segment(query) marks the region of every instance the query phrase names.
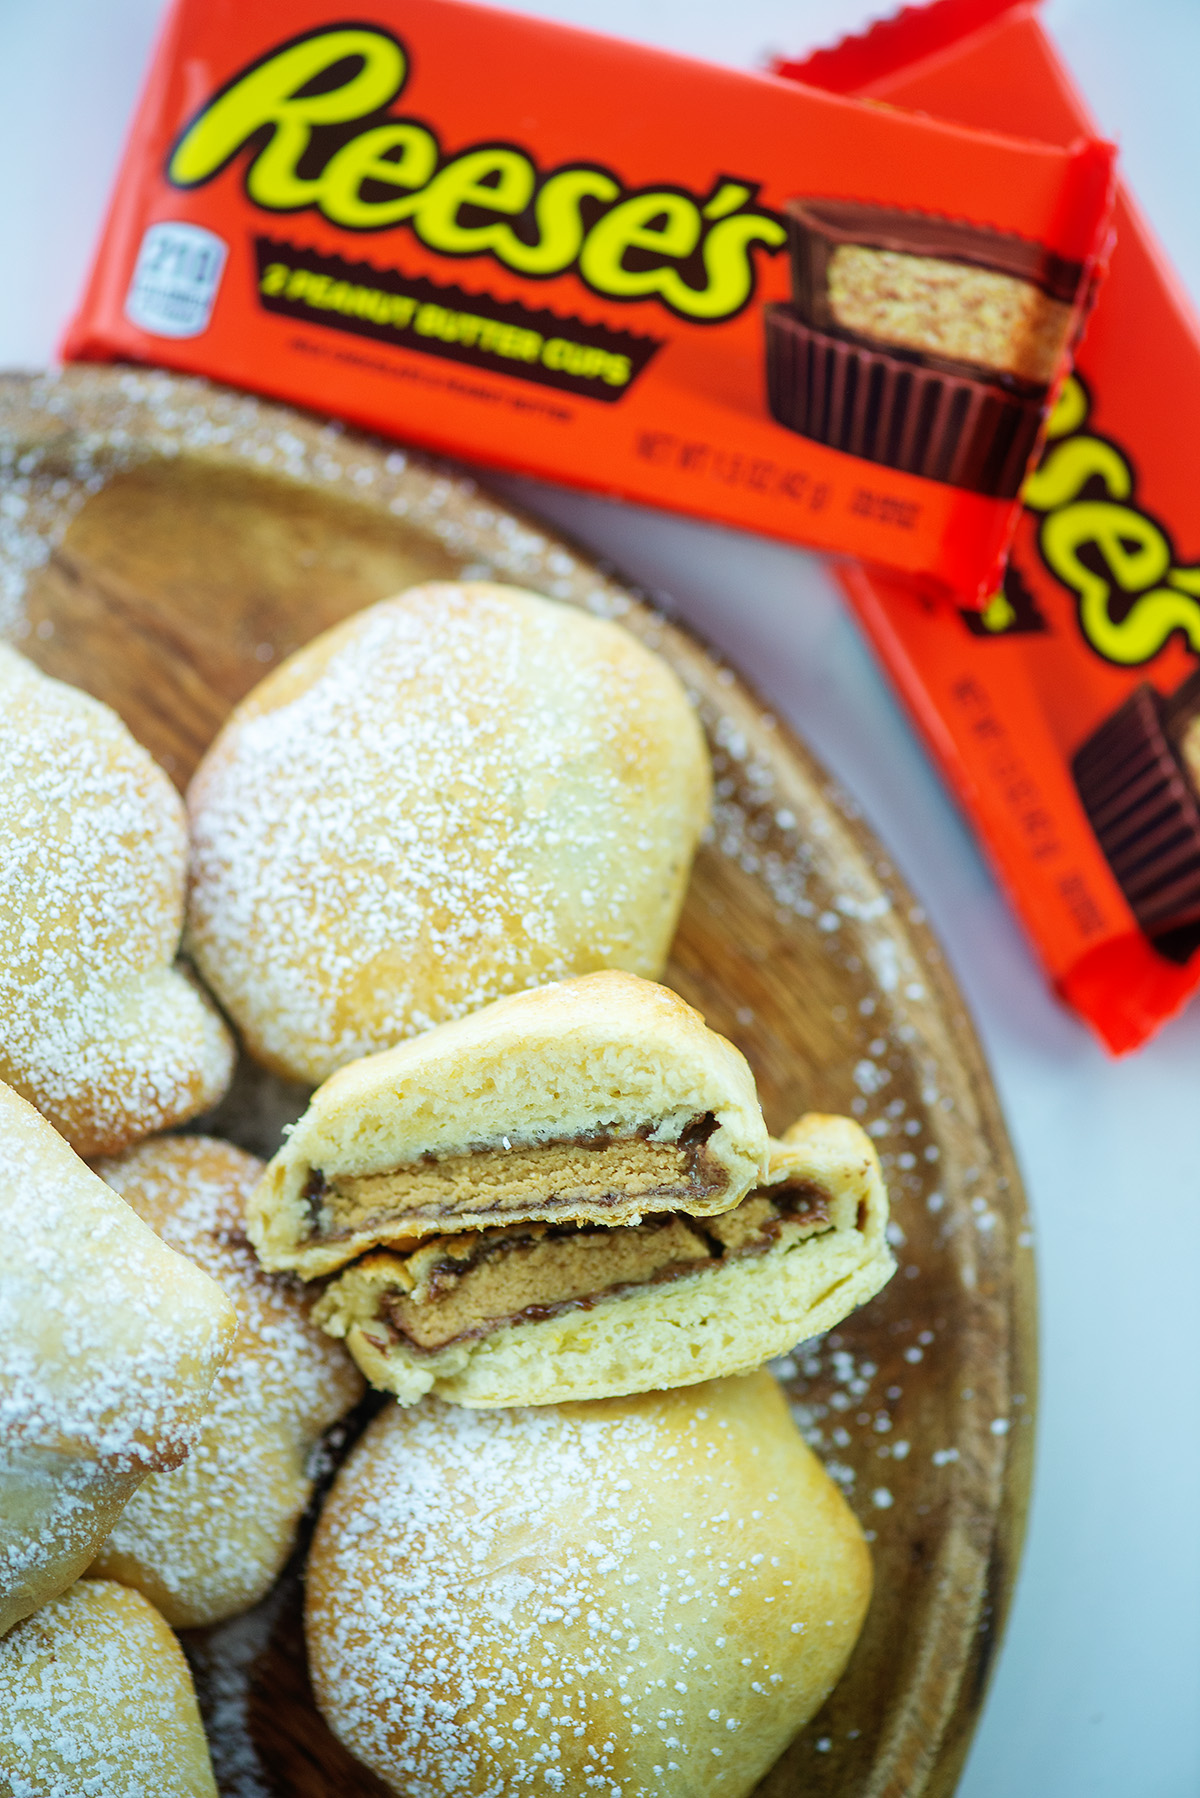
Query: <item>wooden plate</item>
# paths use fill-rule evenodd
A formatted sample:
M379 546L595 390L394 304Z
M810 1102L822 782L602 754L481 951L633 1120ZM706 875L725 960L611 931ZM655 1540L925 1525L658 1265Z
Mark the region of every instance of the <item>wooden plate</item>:
M729 668L561 541L494 501L460 473L275 406L187 380L127 370L74 369L59 377L0 378L0 625L41 667L107 700L182 786L231 705L283 656L349 612L422 578L467 575L507 580L618 619L677 667L709 733L718 784L716 826L699 856L667 980L749 1056L773 1131L808 1109L851 1112L876 1138L890 1183L900 1272L882 1295L831 1335L783 1364L798 1418L873 1537L878 1585L865 1632L841 1686L760 1787L763 1798L933 1798L954 1789L1015 1575L1029 1482L1033 1425L1033 1269L1023 1198L991 1083L963 1004L922 916L853 806ZM225 1798L381 1793L324 1729L307 1694L294 1574L255 1613L192 1640ZM293 1095L247 1075L230 1130L267 1153Z

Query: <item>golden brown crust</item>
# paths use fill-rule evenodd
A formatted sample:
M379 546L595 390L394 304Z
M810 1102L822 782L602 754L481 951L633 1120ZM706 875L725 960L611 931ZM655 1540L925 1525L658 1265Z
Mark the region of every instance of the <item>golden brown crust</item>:
M212 1624L246 1609L267 1592L292 1550L296 1528L313 1492L312 1459L321 1434L362 1396L363 1382L346 1353L309 1321L310 1298L294 1282L263 1272L244 1233L244 1204L263 1168L256 1158L212 1137L180 1136L155 1139L99 1166L98 1172L169 1246L195 1263L216 1281L236 1308L239 1329L211 1390L210 1404L188 1458L179 1468L150 1474L126 1505L92 1564L92 1574L119 1580L144 1592L174 1628Z
M0 1226L6 1250L0 1258L0 1437L137 1471L172 1466L183 1459L207 1406L209 1387L232 1342L236 1320L231 1306L215 1281L166 1246L73 1152L29 1104L0 1084L0 1156L6 1175L0 1186Z
M106 1581L82 1580L15 1628L0 1645L0 1790L44 1798L150 1798L217 1798L217 1790L189 1669L178 1641L142 1595Z
M144 1477L142 1470L125 1470L33 1445L0 1441L0 1637L47 1601L59 1595L86 1572L98 1545L102 1543Z
M776 1382L761 1374L677 1392L548 1409L475 1412L435 1404L381 1413L340 1474L319 1524L308 1566L306 1628L316 1701L336 1734L393 1792L464 1798L537 1784L567 1795L619 1787L626 1798L744 1798L839 1678L865 1613L872 1580L859 1526L793 1426Z
M0 1258L0 1631L61 1590L84 1569L145 1473L179 1465L195 1438L216 1372L235 1334L235 1312L217 1284L191 1262L174 1253L79 1159L32 1106L0 1084L0 1238L5 1246Z
M251 1053L277 1071L313 1085L347 1063L525 987L609 966L657 977L665 961L696 844L708 814L710 777L700 729L674 672L621 627L518 589L478 583L423 585L360 613L291 657L239 706L200 767L189 794L195 847L188 941L206 978L241 1029Z
M32 1101L82 1156L118 1150L150 1132L184 1121L216 1101L229 1083L233 1056L229 1034L195 982L174 966L182 920L186 846L184 811L170 781L106 705L43 675L16 653L0 644L0 1078Z

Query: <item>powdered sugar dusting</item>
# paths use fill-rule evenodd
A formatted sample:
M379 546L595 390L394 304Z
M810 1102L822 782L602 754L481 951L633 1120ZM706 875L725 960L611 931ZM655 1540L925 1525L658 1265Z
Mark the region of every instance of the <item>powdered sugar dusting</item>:
M106 706L46 676L0 644L0 1074L41 1108L83 1153L114 1146L192 1114L219 1095L231 1069L231 1047L219 1020L192 984L172 969L181 925L186 838L182 809L167 779Z
M187 1451L215 1371L232 1336L232 1313L221 1293L203 1273L167 1250L19 1098L0 1086L0 1140L6 1177L0 1190L0 1223L6 1247L0 1263L0 1434L16 1443L81 1454L125 1472L172 1464Z
M115 1472L92 1461L64 1456L61 1452L18 1443L0 1442L0 1629L35 1608L36 1603L59 1590L84 1571L118 1509L138 1482L139 1474Z
M210 1138L176 1137L150 1142L99 1166L102 1175L167 1242L217 1281L238 1311L238 1334L211 1390L210 1407L187 1461L171 1471L150 1475L134 1494L98 1558L97 1571L140 1585L176 1625L191 1625L229 1616L259 1599L287 1560L298 1521L311 1493L311 1457L322 1432L362 1395L363 1384L343 1348L307 1322L311 1299L293 1281L265 1274L242 1231L244 1204L263 1168L254 1157Z
M259 1050L309 1079L517 989L606 966L657 974L704 806L703 754L672 678L608 627L489 587L432 586L364 612L320 677L287 703L258 716L254 707L221 738L193 784L194 870L189 939L207 978Z
M58 462L62 452L62 436L55 436L49 455L0 438L0 637L20 638L27 632L23 603L29 578L48 561L54 547L89 497L103 487L111 471L111 456L97 455L99 445L84 438L75 439L66 469Z
M310 1565L310 1659L326 1716L352 1751L409 1798L440 1798L467 1791L488 1798L526 1790L636 1798L663 1792L748 1792L772 1719L781 1748L803 1702L802 1642L835 1611L806 1614L780 1556L788 1537L789 1495L740 1478L761 1450L737 1420L738 1382L675 1406L665 1429L660 1402L477 1412L430 1402L401 1422L385 1411L343 1472L322 1522ZM831 1629L846 1628L845 1602Z
M214 1793L200 1723L183 1656L144 1601L111 1585L82 1582L22 1623L0 1643L0 1714L4 1722L0 1747L0 1783L12 1798L204 1798Z
M986 1575L1001 1491L1020 1508L1021 1476L1013 1445L1031 1434L1033 1403L1011 1385L1015 1358L988 1334L999 1312L1010 1315L1011 1244L1026 1253L1030 1239L1016 1183L1010 1187L987 1086L945 984L938 994L938 950L877 846L840 828L855 809L815 768L795 770L774 720L762 716L727 667L713 684L711 663L595 566L422 457L207 384L147 371L78 368L31 382L26 391L38 444L9 457L17 505L0 520L0 570L14 594L107 474L142 460L180 455L296 479L390 516L463 560L461 578L512 580L628 623L644 642L664 649L703 708L721 789L715 833L694 881L682 956L668 978L749 1054L780 1129L806 1105L854 1112L878 1144L893 1196L902 1273L863 1313L786 1363L802 1420L874 1533L879 1569L867 1651L790 1754L788 1778L802 1785L815 1762L822 1790L886 1784L943 1741L942 1688L886 1647L900 1638L925 1645L922 1668L954 1668L975 1651L995 1592ZM978 1555L978 1585L954 1608L941 1601L943 1570L973 1565ZM783 1019L771 992L792 981L801 999L812 981L815 1007ZM883 1078L868 1092L852 1078L861 1061ZM271 1127L238 1139L269 1154ZM0 630L24 622L0 596ZM900 1701L918 1731L893 1729ZM870 1495L886 1487L896 1503L881 1511ZM287 1766L265 1783L290 1791ZM894 1670L884 1681L860 1673L866 1665ZM1013 1566L1012 1542L991 1565ZM224 1653L230 1635L242 1622L215 1632ZM698 964L717 942L720 961Z

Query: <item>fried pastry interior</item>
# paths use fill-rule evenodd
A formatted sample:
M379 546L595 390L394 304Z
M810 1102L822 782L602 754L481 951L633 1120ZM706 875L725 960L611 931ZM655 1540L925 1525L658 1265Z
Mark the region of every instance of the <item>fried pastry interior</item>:
M431 1389L466 1404L545 1403L687 1383L755 1365L834 1323L881 1286L893 1268L885 1241L886 1197L870 1140L849 1120L813 1115L772 1146L766 1178L733 1208L704 1217L665 1208L615 1227L535 1221L431 1237L410 1248L371 1252L330 1286L313 1313L329 1332L343 1337L370 1380L410 1403Z
M378 1293L378 1312L384 1335L424 1352L483 1335L507 1323L541 1319L569 1306L587 1307L627 1289L696 1277L743 1256L762 1254L832 1228L854 1226L858 1207L849 1193L834 1201L810 1182L754 1192L731 1211L704 1220L677 1213L656 1213L639 1223L609 1228L536 1223L432 1238L409 1256L384 1251L366 1258L340 1284L357 1287L365 1281Z
M480 1232L499 1232L512 1246L484 1256L490 1267L471 1283L488 1282L499 1268L569 1254L571 1228L556 1249L553 1226L596 1226L603 1236L668 1212L706 1218L736 1207L766 1166L767 1134L745 1058L672 992L630 974L608 971L522 993L343 1070L322 1087L253 1195L248 1212L248 1231L265 1265L313 1277L337 1271L367 1251L384 1247L408 1255L428 1240L468 1235L473 1256Z
M386 1228L400 1236L410 1227L464 1231L510 1215L530 1225L564 1212L579 1220L619 1223L638 1216L648 1207L689 1206L702 1215L714 1201L727 1202L729 1179L726 1167L705 1149L718 1123L711 1112L701 1117L644 1124L630 1135L596 1129L568 1139L475 1146L443 1157L425 1156L419 1163L381 1174L329 1176L314 1168L305 1186L313 1242L334 1243L359 1230Z

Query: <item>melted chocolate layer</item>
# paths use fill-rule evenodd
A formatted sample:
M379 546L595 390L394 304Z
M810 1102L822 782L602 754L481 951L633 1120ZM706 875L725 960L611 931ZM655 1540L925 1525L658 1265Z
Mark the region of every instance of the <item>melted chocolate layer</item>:
M415 1239L452 1230L478 1230L494 1224L557 1218L575 1211L585 1222L589 1211L615 1211L640 1216L648 1210L699 1206L727 1189L728 1170L706 1147L719 1125L711 1112L692 1119L675 1141L656 1141L650 1123L632 1133L600 1130L540 1143L512 1142L508 1148L474 1144L447 1156L426 1155L411 1166L364 1176L331 1175L313 1167L304 1186L311 1242L336 1242L367 1231L392 1239L409 1234Z
M382 1294L379 1322L393 1344L402 1341L414 1354L429 1354L516 1323L540 1321L571 1309L591 1310L599 1301L711 1271L725 1262L769 1252L789 1225L812 1235L829 1227L831 1200L811 1182L751 1195L732 1211L702 1220L669 1214L648 1218L638 1225L579 1229L558 1225L482 1232L460 1250L452 1238L432 1261L432 1242L413 1259L421 1268L413 1294L396 1289ZM464 1289L478 1283L481 1270L501 1270L506 1257L517 1264L535 1259L542 1264L533 1277L553 1293L554 1262L560 1259L558 1290L582 1279L583 1289L475 1317L463 1327L441 1333L452 1314L477 1309ZM603 1265L625 1271L601 1284L592 1283ZM630 1261L642 1261L644 1270L629 1277ZM369 1337L383 1351L388 1342ZM517 1291L524 1284L518 1264Z

